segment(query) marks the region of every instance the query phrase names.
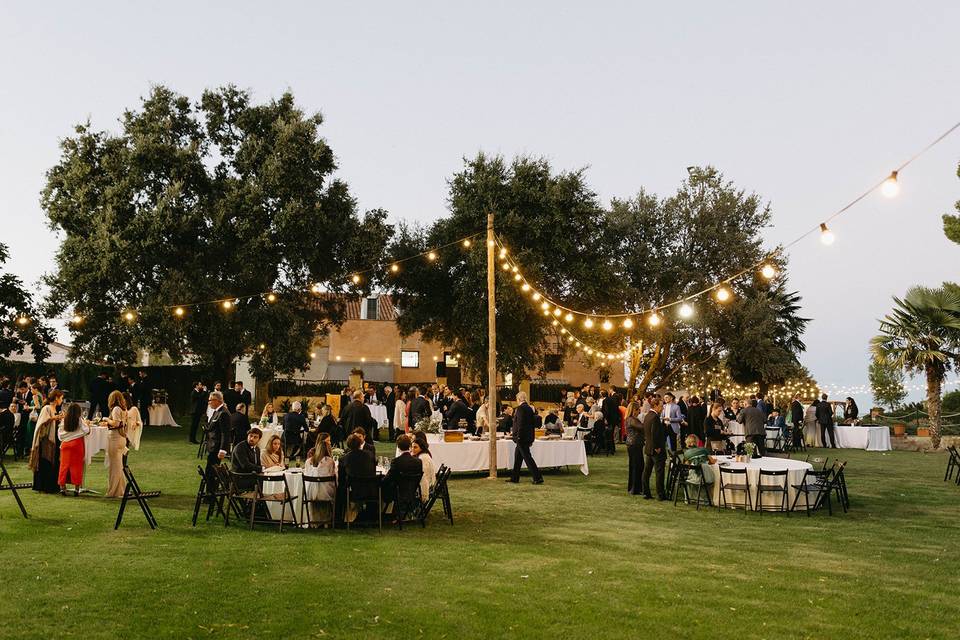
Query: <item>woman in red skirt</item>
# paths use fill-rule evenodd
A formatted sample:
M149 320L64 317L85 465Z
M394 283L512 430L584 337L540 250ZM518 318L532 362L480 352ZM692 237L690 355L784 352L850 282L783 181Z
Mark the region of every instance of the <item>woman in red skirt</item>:
M85 452L84 436L90 433L90 429L83 421L81 417L81 406L76 403L71 403L67 408L64 420L58 431L58 436L61 443L60 448L60 463L58 479L61 495L66 495L66 485L68 481L75 486L74 496L78 496L83 479Z

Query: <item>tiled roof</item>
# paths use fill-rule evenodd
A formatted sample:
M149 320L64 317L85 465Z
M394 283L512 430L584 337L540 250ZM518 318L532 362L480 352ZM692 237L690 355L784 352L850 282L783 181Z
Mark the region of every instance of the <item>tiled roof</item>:
M317 298L329 301L338 298L345 304L345 320L361 320L361 302L367 299L356 296L350 296L345 294L327 293L317 294ZM398 313L391 296L384 294L377 295L378 301L378 314L377 320L388 321L396 321Z

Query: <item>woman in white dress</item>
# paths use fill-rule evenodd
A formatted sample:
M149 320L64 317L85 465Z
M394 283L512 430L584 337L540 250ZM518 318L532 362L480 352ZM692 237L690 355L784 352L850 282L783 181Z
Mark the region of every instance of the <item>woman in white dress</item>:
M131 393L125 393L124 398L126 403L129 408L127 411L127 435L128 447L138 451L140 447L140 442L142 434L143 424L142 418L138 408L134 402Z
M803 423L804 441L809 446L819 446L818 439L818 432L816 418L817 401L815 397L812 402L805 410Z
M406 398L406 393L401 391L396 401L395 406L393 421L395 431L400 431L402 424L404 433L407 429L406 409L407 405Z
M476 435L481 435L488 427L488 405L485 400L478 408L476 416Z
M308 452L303 474L308 477L336 477L336 472L335 462L332 457L330 434L322 433L318 439L316 446ZM336 494L336 480L328 482L318 483L305 483L306 493L305 498L309 501L333 501ZM330 503L308 503L310 522L322 522L331 520Z
M415 437L411 451L413 455L421 461L423 471L420 486L422 502L426 502L429 497L431 488L435 485L436 479L436 468L429 450L429 445L423 432L417 431Z

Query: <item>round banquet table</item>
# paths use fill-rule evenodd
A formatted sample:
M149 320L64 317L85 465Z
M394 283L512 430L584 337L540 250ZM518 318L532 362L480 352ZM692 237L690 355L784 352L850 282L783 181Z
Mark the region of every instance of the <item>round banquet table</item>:
M384 427L388 426L388 419L385 405L373 404L368 404L371 415L376 421L378 427Z
M172 426L177 427L179 426L174 419L168 405L166 404L151 404L148 409L150 426Z
M713 474L712 497L714 506L720 504L720 487L719 476L721 463L728 469L747 469L747 476L754 508L758 508L757 499L757 486L760 480L760 470L773 471L787 469L788 509L793 505L797 492L792 485L801 484L806 471L813 468L811 464L798 460L769 457L756 458L747 463L734 462L735 457L725 456L716 456L717 463L708 465ZM765 493L763 498L765 507L778 507L782 499L780 493ZM732 502L741 503L746 501L742 491L727 490L726 500L728 504ZM764 484L778 485L782 480L775 478L766 478ZM743 480L726 475L729 483L738 483ZM806 505L802 496L797 506Z
M293 510L299 523L303 498L303 468L287 468L282 472L268 472L263 475L277 478L277 481L263 481L263 494L283 493L283 484L279 478L285 477L290 494L293 498ZM272 519L279 520L284 507L279 502L268 502L267 507ZM284 522L293 522L290 506L287 504ZM388 471L378 465L377 470L378 475L383 476Z
M463 442L430 441L430 452L436 467L443 463L454 472L483 471L489 469L489 440L468 440ZM537 439L531 447L531 453L539 468L548 468L568 466L577 466L584 475L588 475L589 471L584 440L554 440ZM511 439L497 439L497 468L508 469L513 467L516 445Z

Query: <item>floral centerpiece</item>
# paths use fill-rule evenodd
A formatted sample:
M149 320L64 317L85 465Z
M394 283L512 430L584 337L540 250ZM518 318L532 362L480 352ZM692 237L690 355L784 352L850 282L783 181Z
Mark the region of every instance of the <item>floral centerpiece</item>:
M339 461L343 457L344 453L344 449L337 447L336 448L332 448L331 453L332 458L336 461Z
M423 417L415 423L415 430L434 434L441 432L441 426L439 422L432 421L430 417Z
M748 460L753 458L756 449L756 445L752 442L746 442L743 446L744 453Z

